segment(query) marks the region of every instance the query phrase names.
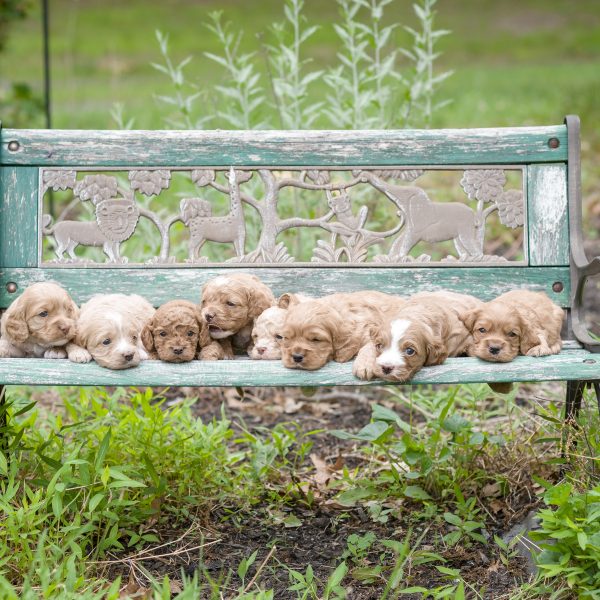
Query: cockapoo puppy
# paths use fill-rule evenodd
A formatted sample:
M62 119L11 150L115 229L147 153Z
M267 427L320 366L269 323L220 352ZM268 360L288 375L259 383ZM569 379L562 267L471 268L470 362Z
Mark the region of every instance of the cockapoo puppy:
M40 282L31 285L11 304L3 315L0 324L1 337L0 342L0 357L5 358L41 357L55 359L66 358L69 346L76 333L76 323L80 310L66 291L58 284L51 282Z
M234 273L219 276L206 282L202 290L201 301L201 313L208 326L210 337L214 340L219 340L224 350L226 356L232 357L235 351L242 353L246 353L251 341L251 334L255 319L265 310L275 304L275 299L270 289L256 276L244 273Z
M185 300L174 300L166 303L158 308L142 330L141 339L151 359L159 359L166 362L178 363L191 361L196 358L203 358L202 353L209 359L223 358L224 354L220 345L211 339L208 330L208 326L202 317L198 305Z
M370 334L371 340L360 351L353 365L353 372L356 377L369 380L375 378L379 378L391 381L404 382L409 380L424 366L442 364L448 356L458 356L465 353L472 340L470 332L465 326L460 317L463 313L483 305L483 302L472 296L450 292L433 292L413 295L397 312L383 317L377 326L371 328Z
M289 306L294 305L301 302L305 302L314 298L299 294L285 293L278 298L277 305L269 308L259 315L255 321L252 331L252 345L248 348L248 353L251 359L258 360L278 360L282 358L280 343L282 339L281 332Z
M331 360L338 362L346 362L352 359L369 340L370 326L379 320L381 314L396 310L404 303L404 299L377 291L361 291L349 293L337 293L317 299L290 305L281 332L282 337L281 344L283 366L290 368L312 370L319 369Z
M79 319L77 324L78 330L75 340L76 344L81 347L78 352L69 353L69 358L75 362L88 362L93 359L102 367L119 370L137 366L143 360L147 359L148 355L141 342L141 333L144 326L152 317L155 311L148 301L138 295L109 294L94 296L87 302L81 306Z
M531 356L542 356L559 353L562 347L561 333L564 311L550 300L545 293L525 290L513 290L464 314L463 321L473 336L473 341L468 350L468 355L492 362L510 362L519 354Z

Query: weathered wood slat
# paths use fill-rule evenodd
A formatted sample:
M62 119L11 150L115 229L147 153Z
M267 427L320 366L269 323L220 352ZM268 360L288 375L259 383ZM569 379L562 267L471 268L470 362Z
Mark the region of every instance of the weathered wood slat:
M566 167L563 163L548 165L531 165L527 170L528 210L528 236L529 262L533 265L569 265L568 202L567 195L567 178Z
M317 386L382 384L382 381L366 382L354 378L351 371L351 363L330 363L318 371L310 372L286 369L279 361L252 361L248 359L212 362L197 361L178 365L154 361L148 361L135 368L123 371L113 371L99 367L94 363L84 365L72 363L66 360L19 359L0 359L0 384L53 385L167 386ZM515 381L581 380L600 379L600 358L583 350L567 350L558 355L538 358L520 357L509 363L491 363L472 358L460 358L448 359L443 365L423 368L410 383L418 384L442 384Z
M351 268L316 268L312 267L258 268L249 266L247 270L261 278L278 295L285 292L297 291L310 295L320 296L337 292L373 289L405 296L421 291L433 291L445 289L472 294L484 300L488 300L510 289L523 288L546 292L552 300L564 307L569 306L570 284L568 267L491 267L463 268L457 267L401 268L387 267ZM210 278L244 269L164 268L149 269L139 268L115 269L105 268L87 269L3 269L0 273L0 306L5 307L17 296L6 291L7 282L16 282L19 288L17 295L32 282L53 280L61 283L72 295L77 302L83 302L98 293L116 292L141 294L157 306L177 297L198 302L202 285ZM553 282L561 281L565 287L559 294L552 290Z
M38 169L31 167L0 167L0 255L3 267L23 267L36 266L38 262Z
M0 132L0 164L9 165L138 167L161 166L288 166L441 165L530 163L558 162L567 160L567 138L566 125L544 127L420 130L356 131L98 131L86 130L23 130L5 129ZM554 147L549 139L558 139L558 147Z

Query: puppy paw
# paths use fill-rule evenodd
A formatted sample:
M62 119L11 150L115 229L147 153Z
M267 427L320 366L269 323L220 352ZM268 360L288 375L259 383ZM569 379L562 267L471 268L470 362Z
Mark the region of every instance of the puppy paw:
M525 355L529 356L536 357L545 356L553 353L547 345L540 345L530 348Z
M91 354L84 348L80 347L69 349L68 356L69 360L73 362L80 363L86 363L91 362L92 358Z
M199 360L203 360L214 361L226 358L223 354L223 350L219 348L215 348L211 345L204 348L199 352L198 357Z
M140 347L138 347L139 357L140 355L140 361L148 360L150 357L146 350Z
M355 361L352 368L353 375L358 378L364 380L370 380L374 378L373 370L371 366L361 361Z
M67 357L67 351L63 348L48 348L44 353L43 357L46 359L63 359Z

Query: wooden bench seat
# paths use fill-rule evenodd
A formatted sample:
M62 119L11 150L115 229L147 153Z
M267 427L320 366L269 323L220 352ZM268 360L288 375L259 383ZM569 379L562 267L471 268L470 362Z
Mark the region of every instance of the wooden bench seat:
M423 368L410 384L567 380L568 406L578 405L585 382L600 381L599 343L586 332L580 299L587 277L600 273L600 260L587 261L582 246L579 121L571 115L562 126L485 129L374 131L85 131L0 129L0 308L4 308L32 282L59 281L79 304L97 293L140 293L157 306L176 297L198 302L201 286L210 278L235 270L255 273L278 294L292 290L316 296L343 291L373 289L405 296L418 292L446 289L489 300L513 288L543 291L567 312L563 350L559 355L540 358L519 357L512 363L494 364L471 358L452 358L440 366ZM317 386L382 384L354 379L350 364L331 363L316 373L286 369L279 362L239 360L178 365L149 361L126 371L110 371L93 364L72 364L65 360L0 359L0 384L54 385L187 386ZM88 222L97 218L100 235L113 241L102 250L75 243L68 254L53 228L57 221ZM207 220L218 214L244 220L244 232L220 245L209 236L207 245L198 237ZM99 206L114 220L117 209L127 209L133 220L127 236L114 240L116 221L102 222ZM424 203L428 218L413 210L417 198ZM497 232L494 248L487 236L489 226ZM63 215L53 208L67 205L70 209Z

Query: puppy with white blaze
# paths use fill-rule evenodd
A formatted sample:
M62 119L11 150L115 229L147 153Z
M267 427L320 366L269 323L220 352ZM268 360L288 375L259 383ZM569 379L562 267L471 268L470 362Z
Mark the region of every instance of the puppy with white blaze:
M395 314L384 316L377 325L371 327L370 333L371 341L360 349L353 366L353 372L356 377L367 380L378 378L391 381L404 382L410 380L423 366L438 365L443 363L448 356L457 356L465 354L472 341L472 335L460 318L466 312L484 304L473 296L449 292L432 292L413 295Z
M58 284L51 282L39 282L31 285L10 305L3 315L1 321L0 358L18 358L31 357L57 359L66 358L76 332L76 323L80 310L66 291Z
M82 305L78 322L78 331L75 341L81 347L79 353L69 353L69 358L75 362L88 362L93 359L102 367L118 370L137 366L143 360L149 359L142 343L141 336L142 329L153 316L155 311L148 301L138 295L108 294L93 296L89 301Z

